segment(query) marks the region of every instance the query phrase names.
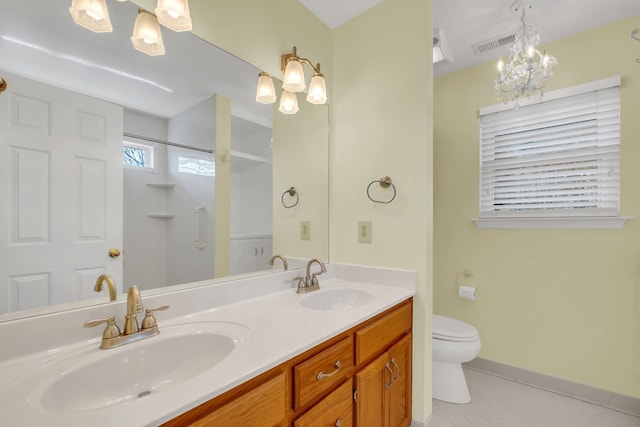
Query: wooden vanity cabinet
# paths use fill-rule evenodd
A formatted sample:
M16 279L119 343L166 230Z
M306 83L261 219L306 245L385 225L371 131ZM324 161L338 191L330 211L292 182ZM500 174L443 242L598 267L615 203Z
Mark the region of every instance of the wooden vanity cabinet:
M370 319L342 333L265 373L171 420L162 426L269 427L326 427L330 426L349 427L405 427L410 424L411 416L412 311L413 301L409 299Z
M356 418L355 422L356 426L377 427L390 427L409 426L411 418L411 334L407 334L391 348L355 374L356 406L355 414Z

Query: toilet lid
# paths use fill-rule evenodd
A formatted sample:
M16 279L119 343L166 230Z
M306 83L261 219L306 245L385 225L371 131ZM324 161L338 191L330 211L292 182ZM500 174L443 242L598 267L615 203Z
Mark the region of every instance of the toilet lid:
M433 317L433 333L432 331L433 338L449 341L472 341L479 338L479 333L477 329L470 325L462 321L444 316L434 314Z

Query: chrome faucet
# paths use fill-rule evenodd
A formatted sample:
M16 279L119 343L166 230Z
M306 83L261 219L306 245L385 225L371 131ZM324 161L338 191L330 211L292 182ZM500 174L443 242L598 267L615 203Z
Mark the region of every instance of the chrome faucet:
M312 259L307 263L306 270L306 276L303 278L298 276L298 282L297 293L304 293L309 292L320 289L318 280L317 276L323 274L321 273L326 273L326 268L324 263L319 259ZM319 272L311 274L311 266L315 263L319 264L320 268Z
M127 314L125 317L125 326L122 333L116 324L114 315L104 319L92 320L84 322L84 327L93 327L105 323L107 324L102 337L100 348L107 349L133 342L160 334L154 314L155 311L160 311L168 309L170 305L163 305L158 307L146 309L144 318L141 327L139 327L136 314L142 311L143 307L139 290L136 286L131 286L127 295Z
M110 298L110 301L115 301L117 297L117 291L115 283L109 275L103 274L98 277L95 284L94 289L95 292L102 292L103 288L103 282L106 282L108 286Z
M273 266L276 259L280 259L282 261L284 269L286 272L288 269L288 263L286 259L283 255L279 255L277 254L273 256L272 257L269 262L269 265Z

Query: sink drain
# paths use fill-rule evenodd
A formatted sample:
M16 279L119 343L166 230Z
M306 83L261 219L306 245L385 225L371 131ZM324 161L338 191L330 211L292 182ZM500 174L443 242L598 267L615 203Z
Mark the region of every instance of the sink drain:
M149 390L141 392L138 394L138 398L141 398L151 394L151 391L147 391Z

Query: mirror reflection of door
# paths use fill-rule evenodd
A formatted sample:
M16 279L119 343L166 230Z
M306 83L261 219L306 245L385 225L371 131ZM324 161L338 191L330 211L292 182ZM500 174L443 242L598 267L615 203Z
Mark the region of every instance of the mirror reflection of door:
M122 249L122 148L123 114L122 108L106 102L3 72L3 76L11 83L0 99L0 186L4 191L0 192L0 284L0 295L9 297L0 299L0 312L15 311L97 297L92 288L100 274L111 274L121 291L122 275L122 257L111 258L108 254L111 248Z

